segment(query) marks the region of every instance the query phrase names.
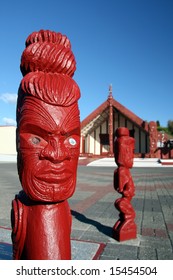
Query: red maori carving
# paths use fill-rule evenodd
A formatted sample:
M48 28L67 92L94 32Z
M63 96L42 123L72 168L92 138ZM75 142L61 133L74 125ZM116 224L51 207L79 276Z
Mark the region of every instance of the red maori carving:
M135 189L132 177L129 169L133 167L133 161L134 147L135 141L133 137L129 137L129 131L126 127L121 127L116 130L116 139L114 145L114 149L115 161L118 166L114 173L114 187L116 191L122 195L122 197L117 199L114 204L116 208L120 211L119 219L113 227L113 236L116 240L120 241L124 241L130 239L136 238L137 230L136 225L134 221L135 217L135 212L131 204L131 200L135 193Z
M158 153L156 153L157 149L158 134L157 130L157 126L156 122L152 121L150 122L149 123L149 132L150 148L150 157L153 157L154 158L158 156Z
M47 30L41 30L38 32L34 32L26 39L26 48L22 54L20 67L23 75L24 76L19 87L17 107L17 131L16 138L18 157L17 165L19 177L23 189L15 198L12 203L12 214L11 218L12 226L13 259L41 260L45 259L49 260L54 259L60 260L71 259L71 247L70 243L71 223L71 215L69 206L67 200L74 194L76 183L76 176L80 144L80 121L78 105L77 101L80 97L80 89L72 77L76 68L76 64L74 56L71 50L70 42L66 36Z

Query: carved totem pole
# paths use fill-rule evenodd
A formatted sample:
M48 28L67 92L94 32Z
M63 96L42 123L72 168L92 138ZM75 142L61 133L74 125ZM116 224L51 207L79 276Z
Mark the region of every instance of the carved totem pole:
M17 162L19 176L23 190L22 189L12 202L12 213L11 217L12 225L13 259L42 260L64 260L71 259L71 246L70 242L71 224L71 213L67 199L72 196L75 190L80 141L80 122L79 111L77 102L80 96L80 91L78 86L72 77L76 69L76 65L75 58L71 50L70 40L62 34L46 30L41 30L38 32L34 32L26 39L26 47L22 55L20 68L23 75L24 76L19 87L17 109L17 132L16 137L18 157Z
M158 134L157 130L157 126L156 122L152 121L150 122L149 123L148 128L149 132L149 136L150 150L150 157L154 158L158 156L157 148Z
M135 141L133 137L129 137L129 131L126 127L121 127L116 130L116 139L114 145L114 149L115 161L118 166L114 173L114 189L123 196L115 201L115 207L120 211L119 219L115 224L113 228L113 236L116 240L120 241L124 241L130 239L136 238L137 232L137 228L134 220L135 218L135 212L131 203L132 198L135 193L135 189L132 177L129 169L133 167L134 147Z

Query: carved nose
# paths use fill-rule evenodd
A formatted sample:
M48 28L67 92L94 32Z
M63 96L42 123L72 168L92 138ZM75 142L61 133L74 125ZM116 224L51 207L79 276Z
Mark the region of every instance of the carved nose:
M50 139L47 145L42 151L40 157L41 159L45 159L45 158L53 162L60 162L64 160L69 158L68 152L62 142L56 139Z

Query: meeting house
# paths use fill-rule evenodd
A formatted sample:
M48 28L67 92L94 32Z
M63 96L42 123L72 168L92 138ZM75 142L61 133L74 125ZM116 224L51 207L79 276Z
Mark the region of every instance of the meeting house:
M81 133L80 154L81 156L92 157L113 157L114 147L114 141L116 136L115 132L118 127L127 127L129 130L130 136L135 138L135 149L134 153L136 158L159 158L164 155L161 155L161 147L163 147L164 143L167 139L167 135L164 133L158 133L157 128L156 122L153 121L147 122L142 119L128 109L113 98L112 91L112 86L109 86L109 91L107 100L104 102L90 114L81 122Z

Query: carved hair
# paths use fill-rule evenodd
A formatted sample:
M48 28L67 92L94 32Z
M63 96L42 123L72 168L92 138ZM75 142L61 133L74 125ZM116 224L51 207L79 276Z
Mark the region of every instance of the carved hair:
M76 82L72 79L66 75L57 73L52 73L36 72L34 73L30 73L25 76L22 80L21 83L20 94L28 94L33 96L45 102L53 105L66 106L70 106L80 98L80 90Z
M31 44L38 42L48 42L57 43L64 46L68 48L71 48L71 45L69 40L66 35L61 35L63 34L55 32L48 30L41 30L37 32L34 32L28 36L25 43L26 47L30 45Z
M29 35L25 43L26 47L22 54L20 68L24 77L21 82L18 93L17 114L17 120L19 120L21 108L26 95L29 95L41 100L49 104L57 106L69 106L75 103L80 97L80 90L76 82L72 78L73 75L76 69L76 63L75 58L71 50L71 45L69 39L65 35L47 30L40 30Z

